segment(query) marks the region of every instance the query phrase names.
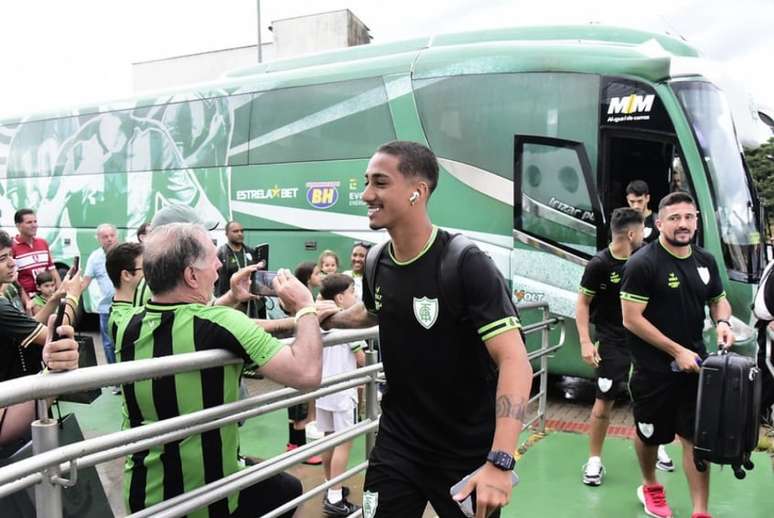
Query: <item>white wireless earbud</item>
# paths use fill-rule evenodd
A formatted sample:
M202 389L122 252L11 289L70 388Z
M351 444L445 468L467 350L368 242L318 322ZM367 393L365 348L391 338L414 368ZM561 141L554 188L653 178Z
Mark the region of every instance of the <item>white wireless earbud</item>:
M417 201L420 196L419 192L418 191L414 191L409 198L409 201L412 205Z

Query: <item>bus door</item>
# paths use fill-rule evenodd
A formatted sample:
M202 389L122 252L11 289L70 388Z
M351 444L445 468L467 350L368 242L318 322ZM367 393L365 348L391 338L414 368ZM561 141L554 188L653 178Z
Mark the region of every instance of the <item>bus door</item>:
M684 162L673 124L661 101L653 88L647 84L627 79L604 77L601 84L600 106L599 163L597 182L602 198L602 204L607 220L614 209L626 206L626 186L634 180L643 180L649 187L650 197L649 208L656 213L660 200L671 192L684 191L694 194ZM609 237L609 228L604 229L604 236Z
M642 180L648 185L650 194L649 208L656 213L661 199L672 192L684 191L694 195L692 186L684 168L679 145L675 137L661 136L644 133L605 130L601 132L600 147L600 163L598 183L602 197L602 205L609 222L609 216L615 208L627 206L626 189L629 183L635 180ZM609 235L608 228L605 235Z
M514 246L511 263L512 283L517 302L549 302L553 313L574 317L574 305L583 268L588 260L599 249L601 237L599 229L606 226L585 145L580 142L541 136L516 135L514 165Z

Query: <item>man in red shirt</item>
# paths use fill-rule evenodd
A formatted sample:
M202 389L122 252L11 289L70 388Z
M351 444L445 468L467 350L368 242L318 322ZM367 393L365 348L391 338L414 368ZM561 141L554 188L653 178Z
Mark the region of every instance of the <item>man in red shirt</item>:
M12 252L15 259L18 272L18 282L31 298L37 291L35 280L38 273L51 270L57 288L61 281L60 277L53 263L48 244L45 239L36 237L38 226L36 215L32 209L24 208L17 211L14 216L15 223L19 233L13 240Z

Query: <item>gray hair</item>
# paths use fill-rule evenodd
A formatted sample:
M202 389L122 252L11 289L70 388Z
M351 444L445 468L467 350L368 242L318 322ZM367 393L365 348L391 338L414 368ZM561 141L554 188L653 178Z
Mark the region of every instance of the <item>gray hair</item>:
M115 226L109 223L104 223L99 225L96 229L96 235L99 236L99 234L103 231L108 230L112 230L117 233L117 230Z
M176 288L182 280L185 269L203 261L206 257L206 250L203 245L202 241L208 239L206 231L201 225L189 223L171 223L153 229L143 243L143 268L146 282L151 291L155 294L164 294Z

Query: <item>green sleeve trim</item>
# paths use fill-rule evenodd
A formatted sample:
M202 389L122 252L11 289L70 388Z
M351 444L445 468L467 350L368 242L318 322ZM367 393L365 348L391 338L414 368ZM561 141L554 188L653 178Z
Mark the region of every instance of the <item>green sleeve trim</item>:
M579 292L590 297L596 296L594 295L597 293L593 290L591 290L582 286L580 286Z
M478 333L482 341L486 341L498 335L510 330L522 328L519 319L514 316L510 316L486 325L478 329Z
M717 295L717 296L710 299L710 303L714 304L715 303L719 302L721 300L726 298L726 292L724 291Z
M24 348L31 344L37 337L40 333L45 331L46 327L41 323L37 323L37 325L33 331L23 340L21 341L19 345Z
M649 299L650 298L642 296L626 292L620 292L620 299L626 301L647 304Z

